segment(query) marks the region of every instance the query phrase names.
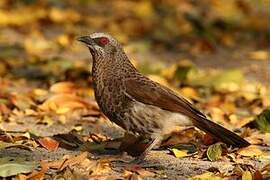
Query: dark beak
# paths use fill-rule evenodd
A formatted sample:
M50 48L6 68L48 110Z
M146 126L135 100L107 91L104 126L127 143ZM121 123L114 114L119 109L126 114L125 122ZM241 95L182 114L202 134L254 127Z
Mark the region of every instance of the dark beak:
M82 36L78 38L77 39L77 40L84 43L89 46L92 46L94 43L93 39L92 39L88 36Z

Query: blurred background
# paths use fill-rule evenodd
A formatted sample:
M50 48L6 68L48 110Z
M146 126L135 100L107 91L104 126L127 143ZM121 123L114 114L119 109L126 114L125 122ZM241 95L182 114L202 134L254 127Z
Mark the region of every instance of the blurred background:
M42 80L43 85L61 80L77 80L87 78L89 74L90 56L87 49L75 40L77 36L98 32L107 32L116 37L124 46L126 51L143 73L164 75L161 71L172 64L184 62L185 66L192 64L202 68L239 68L251 79L269 81L269 57L270 27L270 0L207 0L203 1L185 0L102 0L65 0L61 1L47 0L0 0L0 76L11 78L26 78L30 80ZM172 78L176 72L165 72L165 79ZM175 66L168 71L175 71Z
M66 0L59 1L49 0L0 0L0 111L2 119L12 121L21 115L30 115L43 113L47 111L56 113L55 117L59 119L58 114L64 114L73 109L84 108L86 103L77 97L89 99L90 96L93 100L93 93L91 77L91 57L87 47L76 41L77 37L95 32L108 32L122 43L126 52L134 64L140 71L156 81L172 88L181 93L195 103L209 115L226 126L241 127L265 109L270 106L270 93L268 85L270 81L270 45L270 0L206 0L202 1L186 0ZM66 97L65 93L76 94L76 97ZM41 120L47 123L48 119L42 116ZM62 109L63 104L66 104L67 108Z

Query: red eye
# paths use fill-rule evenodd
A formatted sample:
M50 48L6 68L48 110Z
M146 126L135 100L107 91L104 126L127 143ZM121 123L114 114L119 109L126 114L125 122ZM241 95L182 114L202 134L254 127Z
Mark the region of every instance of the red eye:
M109 43L109 39L105 37L102 37L99 42L100 44L104 46Z

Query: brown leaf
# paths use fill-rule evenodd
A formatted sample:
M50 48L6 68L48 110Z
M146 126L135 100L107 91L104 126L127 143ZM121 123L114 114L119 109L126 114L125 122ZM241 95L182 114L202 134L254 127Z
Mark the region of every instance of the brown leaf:
M11 112L11 110L4 104L0 104L0 114L7 114Z
M174 131L176 132L171 133L170 137L164 142L163 141L162 146L169 146L177 144L189 143L195 140L195 139L200 137L200 135L198 131L194 128L188 128L186 129L179 129L179 131Z
M87 158L88 154L87 152L84 152L80 154L80 155L72 157L65 161L64 162L59 169L61 171L67 167L68 166L73 166L73 165L81 163L81 162Z
M142 180L142 177L136 174L137 173L133 173L127 177L126 178L126 179L131 180Z
M59 109L65 109L65 112L67 112L66 109L72 110L76 109L85 108L90 108L90 109L95 106L94 105L90 103L85 101L81 98L75 95L69 94L57 94L52 96L43 103L39 108L45 111L53 110L54 111L59 111Z
M265 165L262 169L261 172L267 171L270 172L270 164Z
M253 175L252 179L255 180L264 180L264 179L260 171L258 171L258 170L254 172Z
M51 138L47 137L44 138L36 140L45 148L49 151L55 151L57 150L59 146L59 142L58 142L55 140Z
M88 180L112 180L121 179L121 178L113 176L103 175L91 175Z
M27 176L27 180L43 180L44 178L45 173L49 170L49 166L48 165L45 161L41 161L40 163L41 169L40 171L35 171L31 173L31 174Z
M46 163L49 168L55 169L59 169L66 160L67 159L62 159L60 160L48 162L43 161L43 163Z

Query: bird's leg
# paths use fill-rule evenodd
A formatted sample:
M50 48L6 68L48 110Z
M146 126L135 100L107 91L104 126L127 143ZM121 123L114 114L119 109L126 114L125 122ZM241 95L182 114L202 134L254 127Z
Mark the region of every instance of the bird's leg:
M133 161L130 162L132 163L139 163L143 161L146 156L155 146L161 142L162 138L161 137L157 137L153 139L148 143L148 146L143 152L140 156L136 157Z

